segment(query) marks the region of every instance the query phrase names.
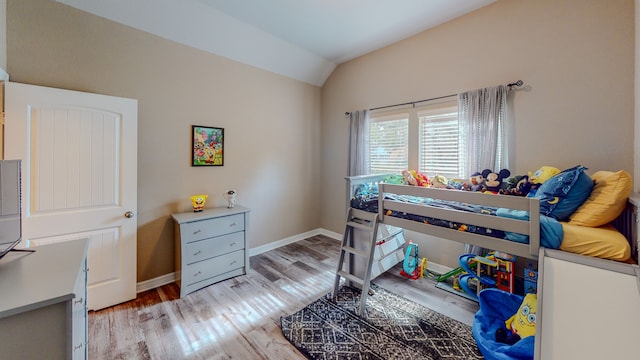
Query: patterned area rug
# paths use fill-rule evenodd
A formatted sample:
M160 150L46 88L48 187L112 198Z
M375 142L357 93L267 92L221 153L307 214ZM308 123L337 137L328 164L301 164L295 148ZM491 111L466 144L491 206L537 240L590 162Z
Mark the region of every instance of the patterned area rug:
M342 287L335 302L330 299L331 293L315 301L298 312L281 318L281 325L284 336L299 350L310 359L439 359L482 359L471 332L471 327L371 284L375 294L368 297L364 318L357 317L356 311L361 291L350 287Z

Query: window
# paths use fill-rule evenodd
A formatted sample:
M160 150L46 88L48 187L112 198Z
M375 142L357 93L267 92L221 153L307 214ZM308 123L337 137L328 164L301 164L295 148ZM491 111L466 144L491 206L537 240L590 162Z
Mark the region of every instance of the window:
M370 126L369 143L370 169L372 174L388 173L393 172L399 173L403 170L408 169L409 163L409 121L408 114L399 114L390 116L376 118L372 118Z
M408 169L416 169L428 176L441 175L450 178L467 178L465 163L465 138L459 126L458 118L457 99L448 99L426 106L400 110L393 112L372 112L371 117L370 136L369 141L371 174L397 172Z
M430 174L437 174L452 178L460 178L464 177L464 170L463 161L465 157L464 137L459 128L457 107L444 107L418 113L419 127L419 134L418 138L419 150L419 157L418 170L423 173Z

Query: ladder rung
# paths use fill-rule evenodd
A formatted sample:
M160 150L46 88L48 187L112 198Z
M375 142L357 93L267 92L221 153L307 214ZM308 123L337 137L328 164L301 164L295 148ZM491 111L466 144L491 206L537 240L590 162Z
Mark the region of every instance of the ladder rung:
M348 221L346 226L350 226L356 228L362 229L370 232L371 231L373 230L373 227L367 224L360 223L352 221Z
M372 222L376 219L377 219L378 215L377 213L367 212L367 211L350 208L349 211L350 219L356 218L361 219Z
M337 272L338 275L351 281L359 284L362 285L364 284L364 280L348 273L344 271L341 270Z
M362 250L358 249L348 246L344 246L342 249L343 251L357 255L363 257L369 257L369 252L367 251Z

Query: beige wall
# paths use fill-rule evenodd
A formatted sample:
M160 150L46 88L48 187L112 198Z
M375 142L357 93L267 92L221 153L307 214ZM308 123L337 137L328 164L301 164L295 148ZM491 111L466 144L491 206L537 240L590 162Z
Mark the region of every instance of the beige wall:
M516 167L511 171L518 175L549 164L563 169L580 163L590 168L590 172L602 169L616 170L621 169L634 173L634 129L634 0L578 0L529 0L501 1L403 41L339 66L324 85L322 92L322 181L323 187L322 226L333 231L342 231L345 203L343 190L347 166L347 135L348 123L344 115L345 111L381 106L445 95L482 87L504 84L521 79L530 87L529 91L520 90L515 94L516 142ZM437 263L453 266L462 247L449 242L435 241L421 237L424 247L419 248L422 255ZM409 238L418 238L417 234L409 234Z
M343 112L427 98L523 79L531 90L516 92L516 168L511 170L518 174L546 164L564 168L580 163L592 169L625 169L633 172L633 141L634 17L633 0L562 0L504 0L406 40L339 66L321 89L168 41L67 7L50 0L7 0L7 68L13 81L128 97L139 99L139 183L138 280L146 280L174 271L171 212L188 210L188 196L197 192L209 192L215 205L222 205L221 192L234 187L239 193L239 202L252 208L252 248L319 227L342 233L344 210L344 179L346 172L347 123ZM191 124L223 126L227 136L224 168L189 168L188 135ZM462 247L451 243L424 238L421 255L450 266ZM321 186L320 199L307 189ZM314 213L314 200L322 201L320 209ZM493 37L496 45L486 44Z
M6 69L6 0L0 0L0 68L7 70Z
M316 197L310 189L319 187L320 107L321 92L319 88L169 41L77 10L48 0L7 0L7 62L12 81L113 95L138 99L139 108L138 185L138 280L143 281L173 272L173 226L170 213L190 210L189 196L198 193L210 194L207 207L224 205L223 191L236 189L239 203L252 209L250 220L250 244L252 248L319 228L318 216L311 209ZM192 124L225 127L225 163L224 167L190 168L190 133Z
M634 117L635 121L634 140L634 179L640 179L640 139L640 126L640 47L640 0L635 0L635 57L634 68L635 72L634 83ZM634 186L635 192L640 192L640 181L635 181Z

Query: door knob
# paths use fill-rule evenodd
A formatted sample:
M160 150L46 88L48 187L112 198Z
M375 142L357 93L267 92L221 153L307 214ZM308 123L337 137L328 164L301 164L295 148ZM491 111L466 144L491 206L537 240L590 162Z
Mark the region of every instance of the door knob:
M128 218L132 218L134 217L134 213L132 211L128 211L125 213L125 217Z

